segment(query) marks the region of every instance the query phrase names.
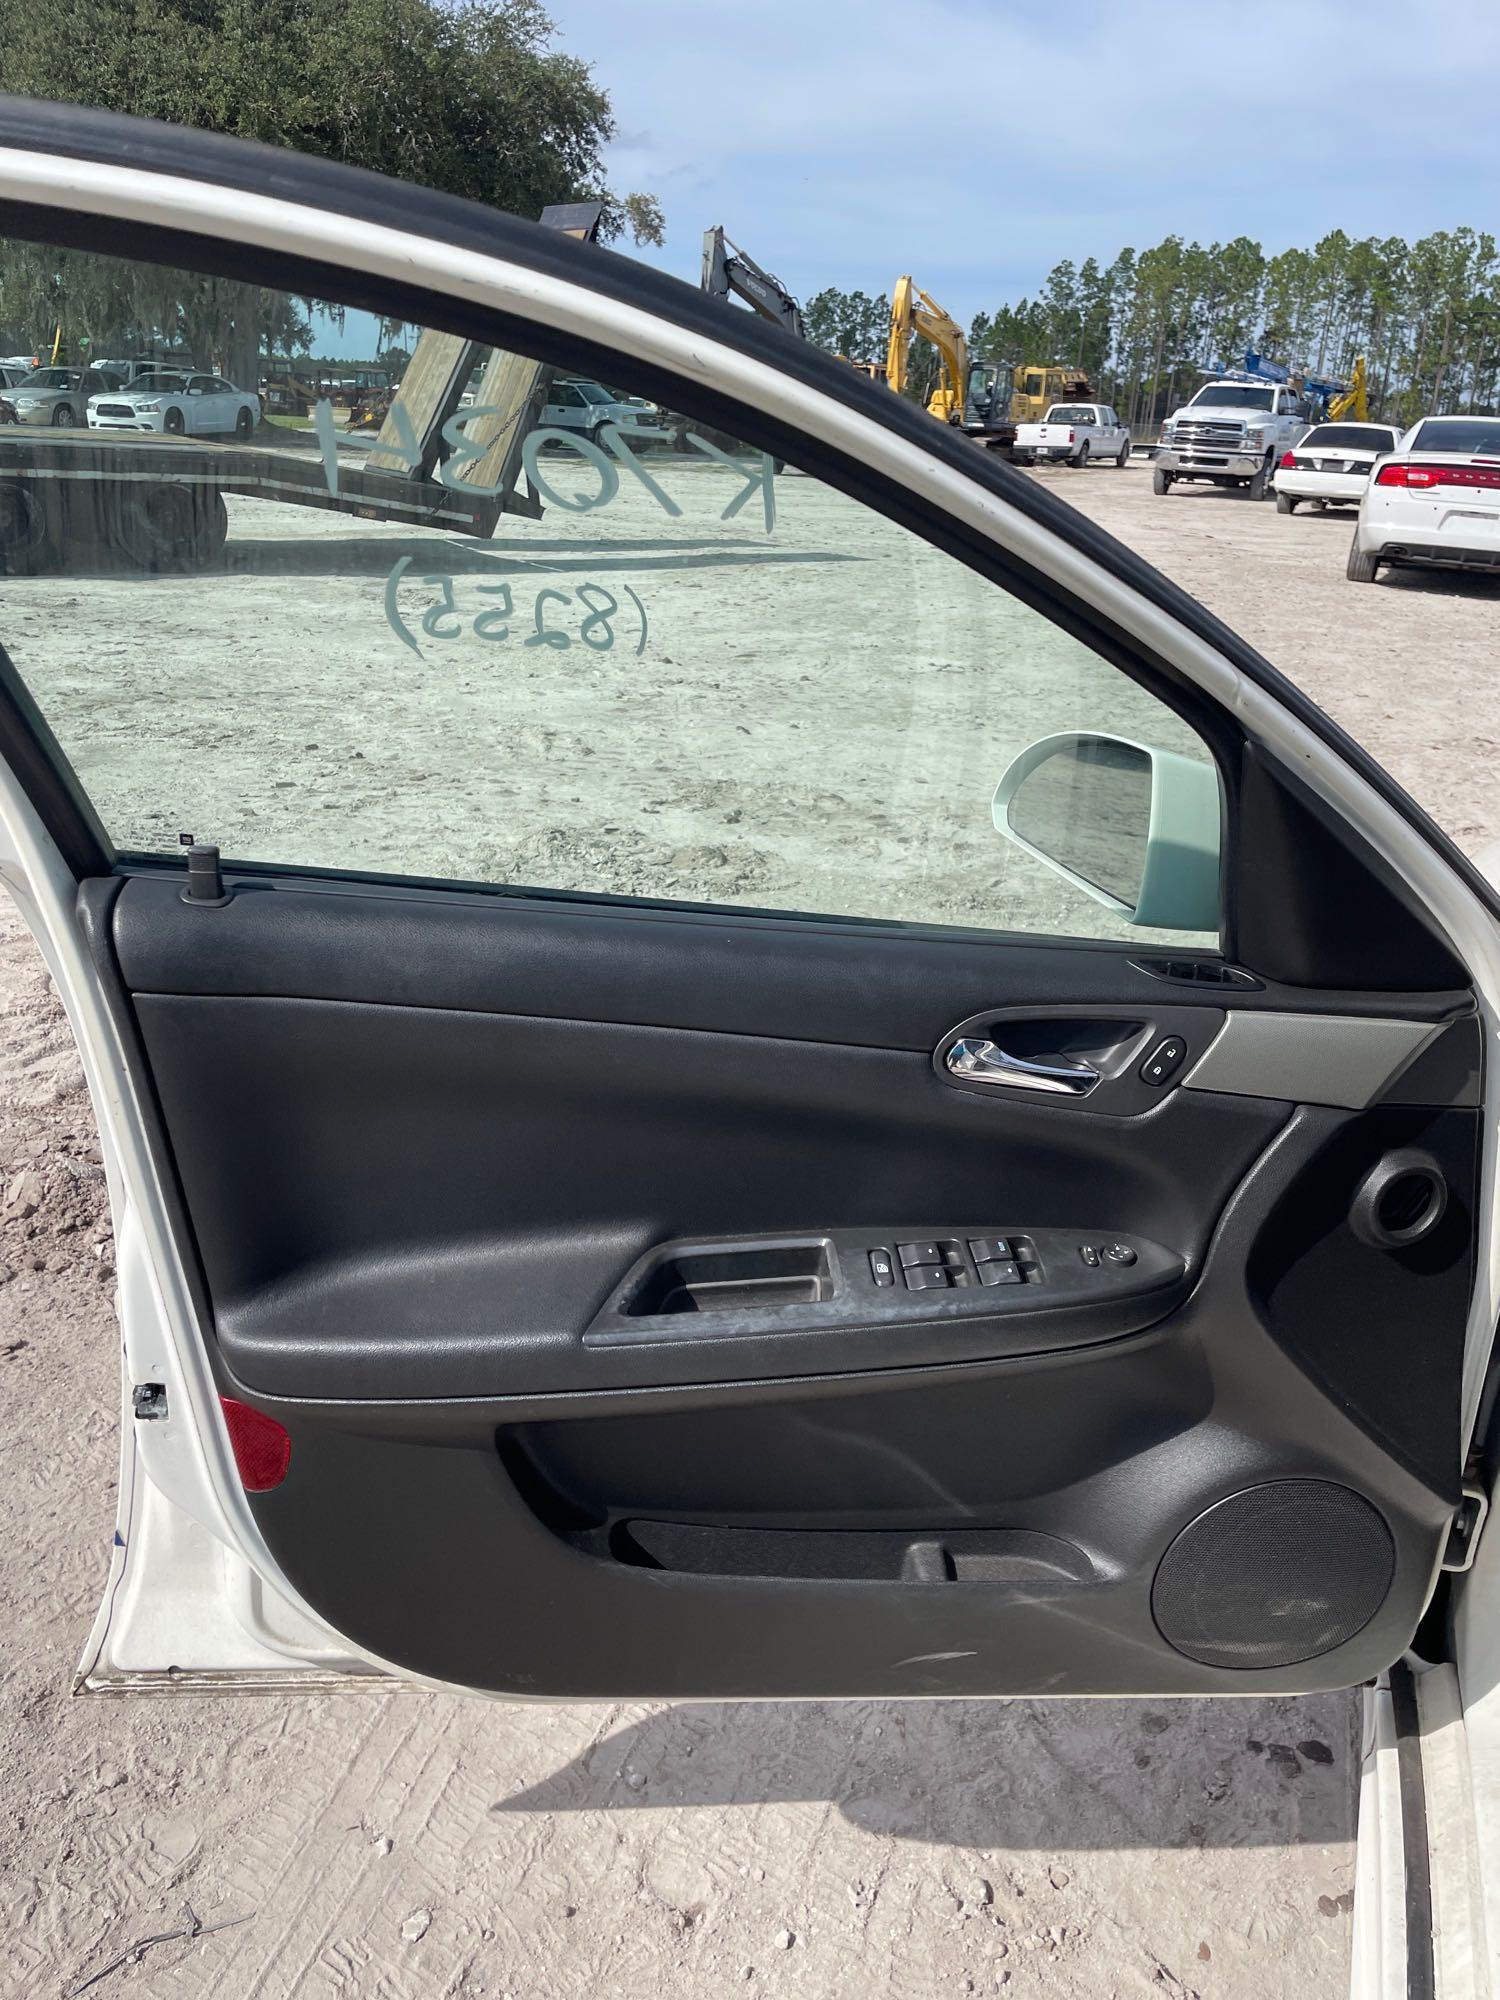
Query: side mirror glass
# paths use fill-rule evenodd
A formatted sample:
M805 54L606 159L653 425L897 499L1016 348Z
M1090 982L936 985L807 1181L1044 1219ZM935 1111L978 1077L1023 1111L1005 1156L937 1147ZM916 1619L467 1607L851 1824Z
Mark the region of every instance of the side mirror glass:
M1217 931L1220 923L1220 789L1215 767L1186 756L1102 733L1068 732L1041 739L1022 752L1004 774L993 797L992 814L996 828L1032 856L1131 923L1161 929Z

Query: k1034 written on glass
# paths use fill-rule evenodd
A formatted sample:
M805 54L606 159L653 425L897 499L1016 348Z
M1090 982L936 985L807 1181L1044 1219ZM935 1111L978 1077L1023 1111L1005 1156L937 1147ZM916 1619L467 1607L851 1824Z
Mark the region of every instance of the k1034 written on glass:
M608 424L597 433L597 441L570 430L541 427L528 432L521 447L522 469L544 502L566 513L587 514L607 508L620 494L622 472L644 489L668 517L679 518L684 510L648 464L639 457L617 425ZM722 522L733 519L758 495L766 534L774 532L776 463L767 453L755 452L749 461L736 457L695 431L681 432L681 443L702 459L732 471L743 482L717 515ZM440 431L451 452L432 473L439 484L465 496L495 499L501 484L478 484L462 478L462 468L491 456L504 432L477 442L465 435L465 425L508 414L497 406L477 405L446 419ZM340 475L339 442L330 403L320 400L313 414L329 494L338 497ZM392 406L391 418L398 440L371 447L384 459L395 456L413 473L421 472L422 456L409 416L398 402ZM598 482L595 491L566 491L558 484L567 453L575 470L587 468ZM645 425L631 428L635 443L668 442L673 434ZM557 454L550 466L543 464L542 453L550 445Z
M636 657L644 653L649 632L648 614L638 594L627 584L618 586L634 612L601 583L585 582L566 590L549 584L518 604L512 581L462 579L466 603L459 606L454 575L438 571L410 578L431 593L430 601L414 616L419 632L432 641L454 641L468 632L484 643L518 643L523 649L570 650L576 643L597 654L613 650L619 637L634 639ZM384 583L384 604L387 623L406 646L424 658L420 641L402 614L398 592L414 560L409 555L395 562Z

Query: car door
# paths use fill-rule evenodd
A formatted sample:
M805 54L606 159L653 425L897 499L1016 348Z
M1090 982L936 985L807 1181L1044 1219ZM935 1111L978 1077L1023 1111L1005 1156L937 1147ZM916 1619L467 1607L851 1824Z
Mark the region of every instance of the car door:
M284 466L234 471L229 554L184 584L122 521L163 469L150 441L86 460L45 540L12 533L0 586L4 866L71 1014L100 1122L118 1240L125 1452L111 1584L83 1662L84 1685L268 1683L383 1671L528 1697L1211 1693L1334 1687L1375 1675L1412 1641L1461 1513L1495 1310L1491 1085L1482 1060L1500 986L1494 903L1469 866L1354 744L1203 608L1050 495L839 364L644 267L514 220L327 164L82 111L8 107L6 230L197 303L222 279L427 328L455 404L479 346L520 410L538 369L585 371L676 413L683 450L653 459L614 435L508 458L494 535L461 533L418 475L379 511L329 478L299 506ZM473 492L484 404L450 421L438 488ZM7 522L34 522L26 463L0 442Z

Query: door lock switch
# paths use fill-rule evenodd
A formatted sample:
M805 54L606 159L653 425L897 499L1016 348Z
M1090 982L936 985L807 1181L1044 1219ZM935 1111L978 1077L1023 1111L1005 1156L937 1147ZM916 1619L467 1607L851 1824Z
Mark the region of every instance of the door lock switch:
M906 1267L903 1274L908 1289L950 1288L950 1274L944 1265L921 1264Z
M902 1266L908 1269L919 1266L941 1266L944 1262L941 1246L937 1241L928 1239L898 1244L897 1249Z
M877 1287L889 1287L895 1285L895 1269L889 1252L881 1247L869 1251L869 1264L872 1278Z
M1153 1086L1165 1085L1181 1067L1187 1054L1187 1045L1180 1036L1168 1036L1162 1040L1144 1062L1139 1072L1141 1080Z
M1025 1282L1018 1263L1008 1260L992 1260L976 1264L981 1285L992 1286L1018 1284Z

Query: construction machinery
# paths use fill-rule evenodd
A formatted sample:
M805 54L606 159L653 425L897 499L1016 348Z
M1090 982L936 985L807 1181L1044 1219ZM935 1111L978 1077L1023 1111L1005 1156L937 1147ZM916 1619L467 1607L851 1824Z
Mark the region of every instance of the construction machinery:
M738 297L760 315L798 338L806 338L799 302L774 275L766 270L727 237L721 224L706 230L703 241L702 289L712 296L726 299Z
M1094 393L1090 379L1081 368L1061 365L1020 364L1012 370L1010 418L1012 424L1043 421L1047 411L1055 402L1093 401Z
M930 414L942 421L961 426L964 420L969 373L967 343L961 328L941 306L913 282L909 274L899 277L893 290L886 370L887 385L900 394L908 381L910 348L913 337L919 335L935 346L939 359L939 380L926 405Z
M1348 387L1328 402L1327 415L1330 421L1350 420L1362 422L1369 420L1366 358L1361 355L1355 361Z

